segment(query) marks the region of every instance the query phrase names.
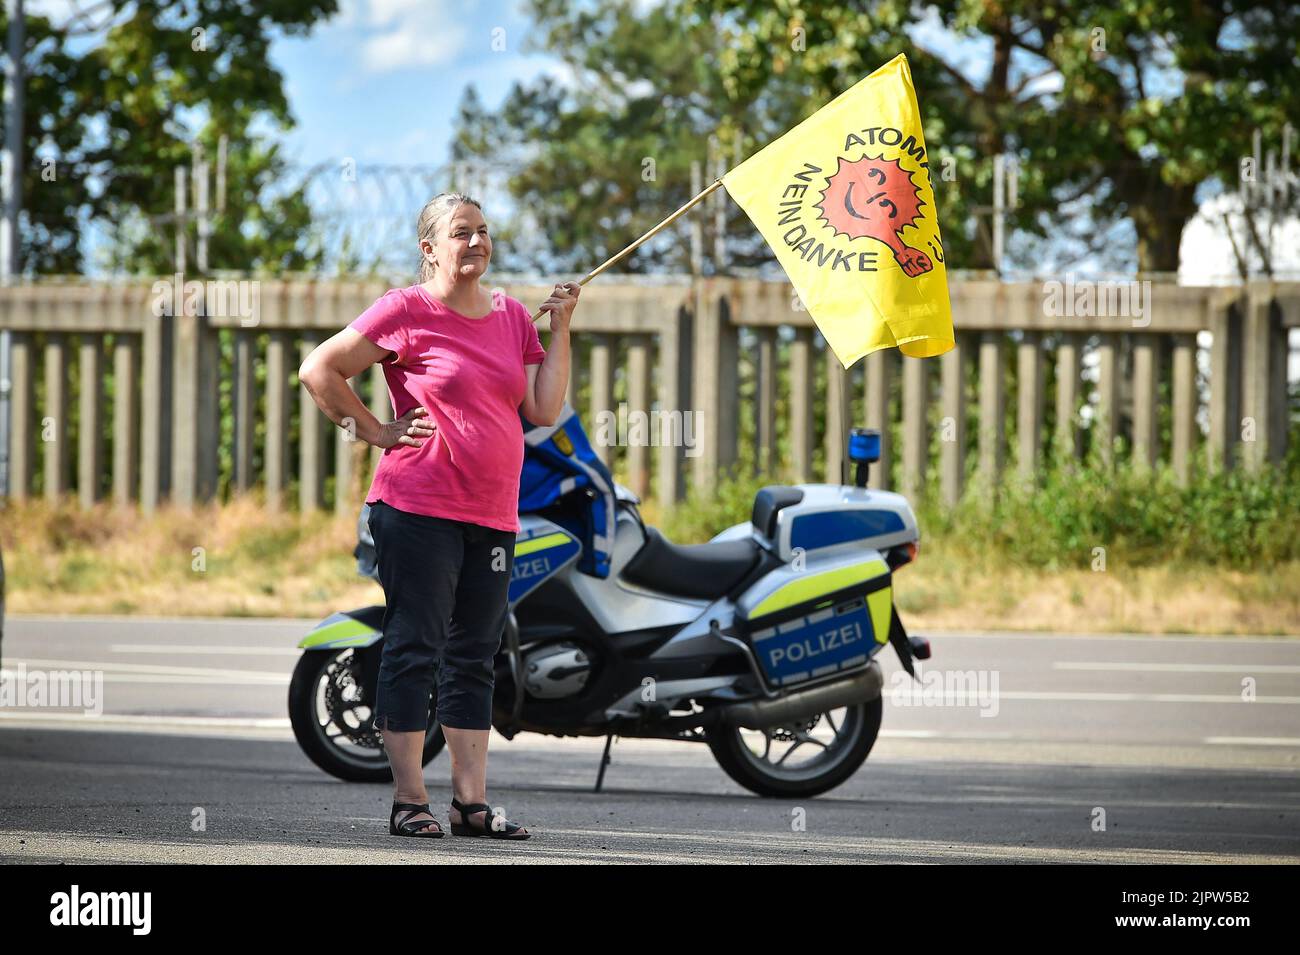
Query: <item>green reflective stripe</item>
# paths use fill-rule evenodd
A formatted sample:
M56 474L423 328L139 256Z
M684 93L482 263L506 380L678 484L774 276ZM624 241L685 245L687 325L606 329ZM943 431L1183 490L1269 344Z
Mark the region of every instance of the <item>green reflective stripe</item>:
M883 645L888 642L891 619L892 588L886 587L867 595L867 602L874 630L874 635L876 642Z
M516 558L541 550L569 542L573 539L563 532L557 532L516 543L514 553Z
M299 644L299 648L310 648L326 643L338 642L339 646L350 646L363 645L377 633L374 629L359 621L349 618L319 629L310 634Z
M747 616L751 619L788 608L876 577L889 571L883 560L872 560L861 563L802 577L782 586L762 600Z
M337 640L331 642L331 646L338 648L361 646L365 646L372 642L377 635L375 631L370 631L367 635Z

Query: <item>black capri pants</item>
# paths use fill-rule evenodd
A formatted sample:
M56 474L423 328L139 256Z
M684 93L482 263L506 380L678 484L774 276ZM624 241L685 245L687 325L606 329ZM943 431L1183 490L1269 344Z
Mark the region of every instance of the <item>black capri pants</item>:
M410 513L376 500L370 507L369 524L375 544L379 578L387 600L382 625L384 639L373 725L376 730L425 731L428 723L430 694L437 680L437 721L445 727L490 730L494 679L494 658L500 646L508 612L508 590L513 568L515 534L473 523Z

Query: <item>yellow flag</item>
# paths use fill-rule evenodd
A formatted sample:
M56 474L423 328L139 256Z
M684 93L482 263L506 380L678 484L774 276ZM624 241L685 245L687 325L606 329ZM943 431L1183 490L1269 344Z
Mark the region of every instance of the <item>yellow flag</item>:
M955 346L943 251L917 101L905 55L901 53L800 124L726 174L722 183L769 243L806 308L845 368L872 351L895 346L906 356L936 356Z

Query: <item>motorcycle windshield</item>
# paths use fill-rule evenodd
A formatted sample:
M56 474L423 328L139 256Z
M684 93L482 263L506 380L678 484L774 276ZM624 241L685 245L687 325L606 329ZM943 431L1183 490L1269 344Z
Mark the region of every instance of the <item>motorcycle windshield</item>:
M566 402L556 423L550 426L534 425L521 415L524 432L525 450L520 480L519 510L521 514L544 510L577 490L587 488L591 493L573 496L582 503L571 509L569 515L548 513L548 517L575 534L583 542L583 552L578 563L579 570L603 579L609 575L615 517L614 481L608 469L595 453L574 409Z

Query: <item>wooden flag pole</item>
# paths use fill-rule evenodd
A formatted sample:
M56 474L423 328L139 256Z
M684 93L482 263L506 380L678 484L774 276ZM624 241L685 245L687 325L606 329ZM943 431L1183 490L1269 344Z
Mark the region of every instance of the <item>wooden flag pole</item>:
M657 225L593 270L577 283L582 286L625 257L661 231L723 185L721 179L717 179ZM533 315L531 320L535 322L545 313L540 310Z

